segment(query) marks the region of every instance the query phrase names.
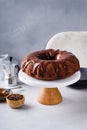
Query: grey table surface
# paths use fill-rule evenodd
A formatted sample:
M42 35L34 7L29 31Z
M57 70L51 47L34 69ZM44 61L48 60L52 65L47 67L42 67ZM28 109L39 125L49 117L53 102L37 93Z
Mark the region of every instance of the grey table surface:
M28 85L22 84L22 89L13 90L13 93L17 93L24 94L26 100L25 101L25 105L19 109L13 109L9 107L6 103L0 103L0 129L3 130L11 130L9 129L16 130L29 130L27 129L34 130L49 130L47 129L54 130L86 130L87 128L87 89L79 89L81 90L72 89L68 87L59 87L59 89L63 97L63 101L59 104L55 105L48 106L50 105L43 105L37 102L36 98L40 89L39 87L32 87ZM1 85L0 86L4 87L5 86Z

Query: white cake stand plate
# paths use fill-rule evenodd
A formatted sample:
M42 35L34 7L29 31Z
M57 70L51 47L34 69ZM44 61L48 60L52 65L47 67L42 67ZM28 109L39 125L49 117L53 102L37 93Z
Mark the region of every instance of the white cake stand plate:
M76 82L80 79L81 74L80 71L77 72L71 76L67 78L59 80L47 81L39 80L31 77L26 74L20 70L19 73L19 80L25 83L25 84L37 87L40 87L41 89L40 94L38 96L37 100L41 103L47 105L52 105L60 103L62 100L62 96L58 89L58 87L65 86L67 86Z

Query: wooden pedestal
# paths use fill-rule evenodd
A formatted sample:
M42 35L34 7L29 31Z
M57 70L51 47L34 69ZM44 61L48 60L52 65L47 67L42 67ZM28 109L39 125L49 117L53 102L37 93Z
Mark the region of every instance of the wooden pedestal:
M62 97L60 92L59 92L58 88L42 88L40 91L40 92L37 98L38 102L45 105L54 105L60 103L62 101Z

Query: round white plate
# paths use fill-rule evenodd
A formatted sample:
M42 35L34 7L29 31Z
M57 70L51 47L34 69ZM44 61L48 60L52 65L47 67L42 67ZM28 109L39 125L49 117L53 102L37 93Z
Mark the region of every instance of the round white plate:
M80 62L80 67L84 67L87 68L87 62L86 58L87 54L87 31L75 31L77 32L73 31L69 31L71 32L63 32L55 34L48 42L46 46L46 49L51 49L49 48L56 49L65 50L71 52L76 55ZM83 57L84 55L84 59Z
M80 71L77 72L71 76L67 78L59 80L48 81L40 80L33 78L29 76L20 70L19 73L19 80L28 85L39 87L51 88L56 87L67 86L76 82L80 79L81 74Z

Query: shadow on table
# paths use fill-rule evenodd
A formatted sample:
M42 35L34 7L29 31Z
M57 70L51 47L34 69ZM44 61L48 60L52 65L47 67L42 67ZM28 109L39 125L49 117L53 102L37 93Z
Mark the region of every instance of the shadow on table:
M17 108L19 110L25 110L32 109L34 107L27 104L25 104L21 107Z
M78 99L74 99L76 98L71 99L67 97L68 98L63 97L63 102L61 103L65 110L68 110L68 112L76 113L76 115L79 114L86 114L87 112L87 96L85 95L81 95L81 97L77 97L79 96L75 97Z

